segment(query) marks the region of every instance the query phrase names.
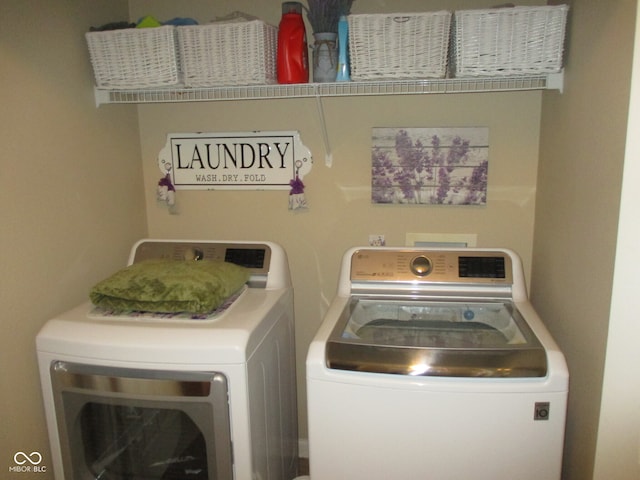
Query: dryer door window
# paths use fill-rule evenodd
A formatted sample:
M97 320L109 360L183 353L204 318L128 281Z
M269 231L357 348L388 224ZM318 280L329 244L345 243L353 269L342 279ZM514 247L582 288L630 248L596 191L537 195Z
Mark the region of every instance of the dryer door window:
M211 478L232 479L231 447L226 378L217 373L164 372L106 368L57 362L52 368L52 374L64 467L66 479L142 480L181 479L207 480Z
M76 448L84 450L76 455L83 459L81 469L90 471L93 478L103 478L126 479L132 478L167 479L176 479L186 477L196 479L208 479L206 444L203 433L184 411L173 409L166 409L88 402L82 408L80 414L80 435L75 439L81 442Z

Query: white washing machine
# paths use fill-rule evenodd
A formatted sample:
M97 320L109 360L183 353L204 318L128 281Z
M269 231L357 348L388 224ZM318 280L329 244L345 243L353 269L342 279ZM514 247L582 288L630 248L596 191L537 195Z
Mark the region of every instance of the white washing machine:
M102 479L109 480L197 479L202 480L290 480L297 475L297 419L294 340L293 295L287 258L281 246L268 242L242 242L142 240L132 248L129 265L146 259L167 258L188 261L222 260L250 268L250 278L244 288L213 313L204 317L179 314L115 313L96 308L89 301L48 321L37 336L37 350L54 471L56 480Z
M338 291L310 347L307 358L310 476L312 480L360 479L447 480L559 480L561 472L569 374L563 355L528 300L521 261L514 252L504 249L366 248L350 249L343 258Z

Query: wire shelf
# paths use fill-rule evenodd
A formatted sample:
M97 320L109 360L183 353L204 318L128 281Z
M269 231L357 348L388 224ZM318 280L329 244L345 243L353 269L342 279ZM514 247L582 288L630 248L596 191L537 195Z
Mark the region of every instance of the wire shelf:
M151 103L207 102L214 101L325 97L424 94L478 93L485 92L516 91L553 89L562 91L563 81L563 73L552 74L500 77L488 77L412 80L369 81L325 83L258 85L189 88L179 87L171 87L152 89L128 90L107 90L95 88L96 105L115 103L119 104L134 103L140 104Z

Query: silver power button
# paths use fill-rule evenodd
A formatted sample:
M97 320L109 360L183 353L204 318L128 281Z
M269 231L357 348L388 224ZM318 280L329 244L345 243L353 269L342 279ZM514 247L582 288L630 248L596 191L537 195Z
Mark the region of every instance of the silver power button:
M421 277L429 274L432 270L432 263L430 259L425 256L420 255L416 257L411 260L410 267L411 271L416 275Z

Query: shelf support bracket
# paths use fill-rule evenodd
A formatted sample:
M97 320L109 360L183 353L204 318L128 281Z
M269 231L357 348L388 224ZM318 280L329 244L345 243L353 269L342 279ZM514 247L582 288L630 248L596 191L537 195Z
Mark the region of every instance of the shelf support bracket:
M316 96L315 94L317 108L322 134L325 152L325 164L328 168L332 166L332 154L327 131L324 113L322 102L322 97L316 88Z
M101 90L96 87L94 87L94 94L96 106L96 108L100 107L102 104L109 103L110 99L109 92L104 90Z
M551 73L547 75L547 89L558 89L561 95L563 92L564 80L564 69L557 73Z

